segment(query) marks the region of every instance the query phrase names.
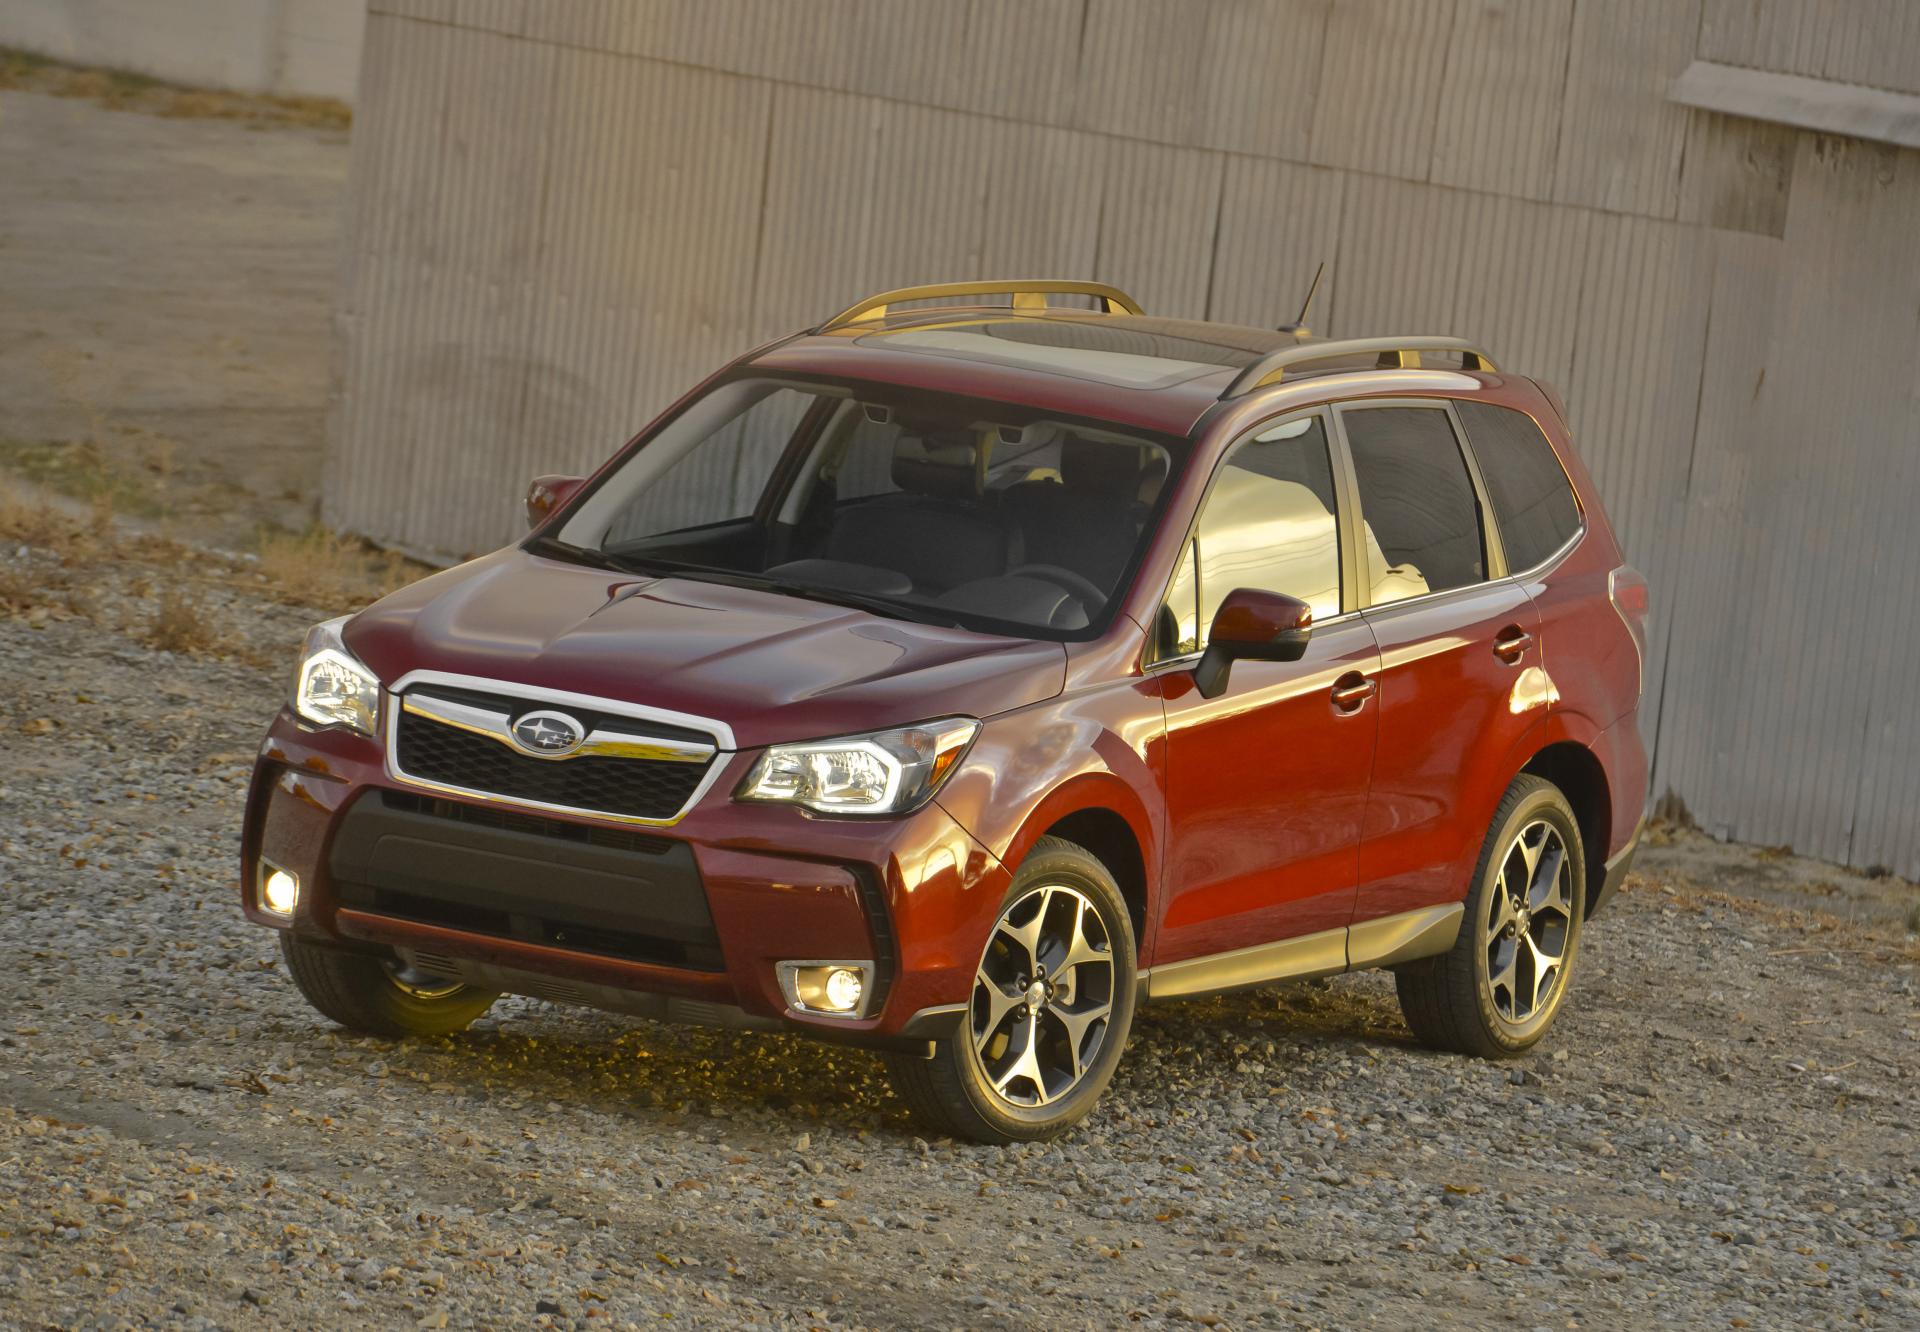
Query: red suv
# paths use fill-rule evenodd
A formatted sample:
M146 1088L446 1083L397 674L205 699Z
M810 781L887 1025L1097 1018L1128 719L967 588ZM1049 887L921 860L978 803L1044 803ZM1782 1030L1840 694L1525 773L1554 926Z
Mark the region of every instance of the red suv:
M1084 1116L1113 1075L1138 1005L1362 968L1391 967L1410 1028L1428 1045L1495 1058L1533 1046L1563 1004L1585 923L1623 876L1638 841L1648 775L1638 729L1647 586L1623 560L1553 393L1450 337L1344 340L1147 316L1101 283L965 283L886 293L737 360L684 397L591 478L541 477L526 498L533 535L314 629L259 759L245 816L243 905L249 919L278 929L291 976L317 1010L347 1027L394 1036L459 1031L506 991L666 1020L794 1032L881 1049L903 1098L941 1129L988 1141L1049 1138Z

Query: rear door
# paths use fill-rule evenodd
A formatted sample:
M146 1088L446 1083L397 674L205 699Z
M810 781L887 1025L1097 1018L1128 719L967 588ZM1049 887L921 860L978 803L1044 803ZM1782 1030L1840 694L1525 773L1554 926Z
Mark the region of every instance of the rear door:
M1345 927L1352 915L1358 847L1375 735L1375 710L1368 698L1348 695L1374 673L1378 660L1372 632L1354 604L1353 579L1345 576L1338 479L1329 444L1330 414L1317 411L1259 425L1233 445L1214 476L1161 617L1161 678L1167 727L1167 895L1154 955L1155 966ZM1316 622L1306 654L1297 662L1237 661L1221 696L1201 698L1191 675L1213 614L1227 594L1241 587L1286 593L1312 605Z
M1508 576L1482 483L1465 449L1454 413L1445 401L1387 399L1342 405L1337 414L1361 520L1356 533L1365 618L1379 644L1378 741L1359 851L1354 920L1366 920L1462 900L1486 830L1486 819L1510 775L1498 770L1546 701L1545 676L1532 668L1539 660L1537 611L1524 589Z

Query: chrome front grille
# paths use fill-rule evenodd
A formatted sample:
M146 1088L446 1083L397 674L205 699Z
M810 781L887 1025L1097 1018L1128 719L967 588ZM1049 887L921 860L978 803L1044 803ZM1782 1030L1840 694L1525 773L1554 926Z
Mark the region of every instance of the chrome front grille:
M678 819L708 783L719 755L714 737L689 727L663 724L612 711L542 698L419 684L391 698L389 733L391 768L396 779L418 786L539 809L581 813L634 822L664 824ZM577 727L581 738L564 752L537 752L516 736L516 724L531 714L560 715Z

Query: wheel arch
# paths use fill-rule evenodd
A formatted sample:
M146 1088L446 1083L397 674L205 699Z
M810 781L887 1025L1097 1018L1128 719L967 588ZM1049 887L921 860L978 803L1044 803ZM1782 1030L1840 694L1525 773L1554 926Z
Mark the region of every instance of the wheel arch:
M1540 748L1521 768L1520 772L1538 776L1556 785L1574 811L1585 849L1585 895L1582 905L1583 913L1590 912L1603 886L1612 825L1612 795L1605 768L1591 748L1575 739L1559 739Z
M1129 785L1111 773L1085 773L1057 788L1029 813L1001 859L1009 873L1014 873L1041 838L1050 834L1082 846L1112 873L1128 906L1140 958L1149 956L1149 936L1156 918L1154 876L1156 845L1148 814Z
M1135 935L1136 948L1143 951L1147 917L1147 875L1144 854L1131 826L1125 818L1110 808L1095 805L1082 808L1057 820L1041 834L1057 837L1082 847L1102 863L1113 876L1128 907Z

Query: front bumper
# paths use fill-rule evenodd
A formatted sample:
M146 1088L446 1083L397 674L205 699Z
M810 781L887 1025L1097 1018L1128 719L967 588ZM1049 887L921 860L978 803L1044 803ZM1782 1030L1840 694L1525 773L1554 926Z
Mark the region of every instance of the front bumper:
M970 992L973 961L1007 886L1005 868L935 803L897 820L834 819L728 799L754 755L732 752L706 796L671 827L647 828L449 796L398 782L386 773L379 744L346 731L311 729L284 709L265 737L250 791L243 840L241 898L248 919L339 946L398 950L432 967L500 988L671 1020L796 1030L827 1039L900 1048L944 1033ZM877 974L865 1015L854 1019L789 1008L775 970L780 960L873 959ZM291 921L261 909L262 862L298 875L302 892Z

